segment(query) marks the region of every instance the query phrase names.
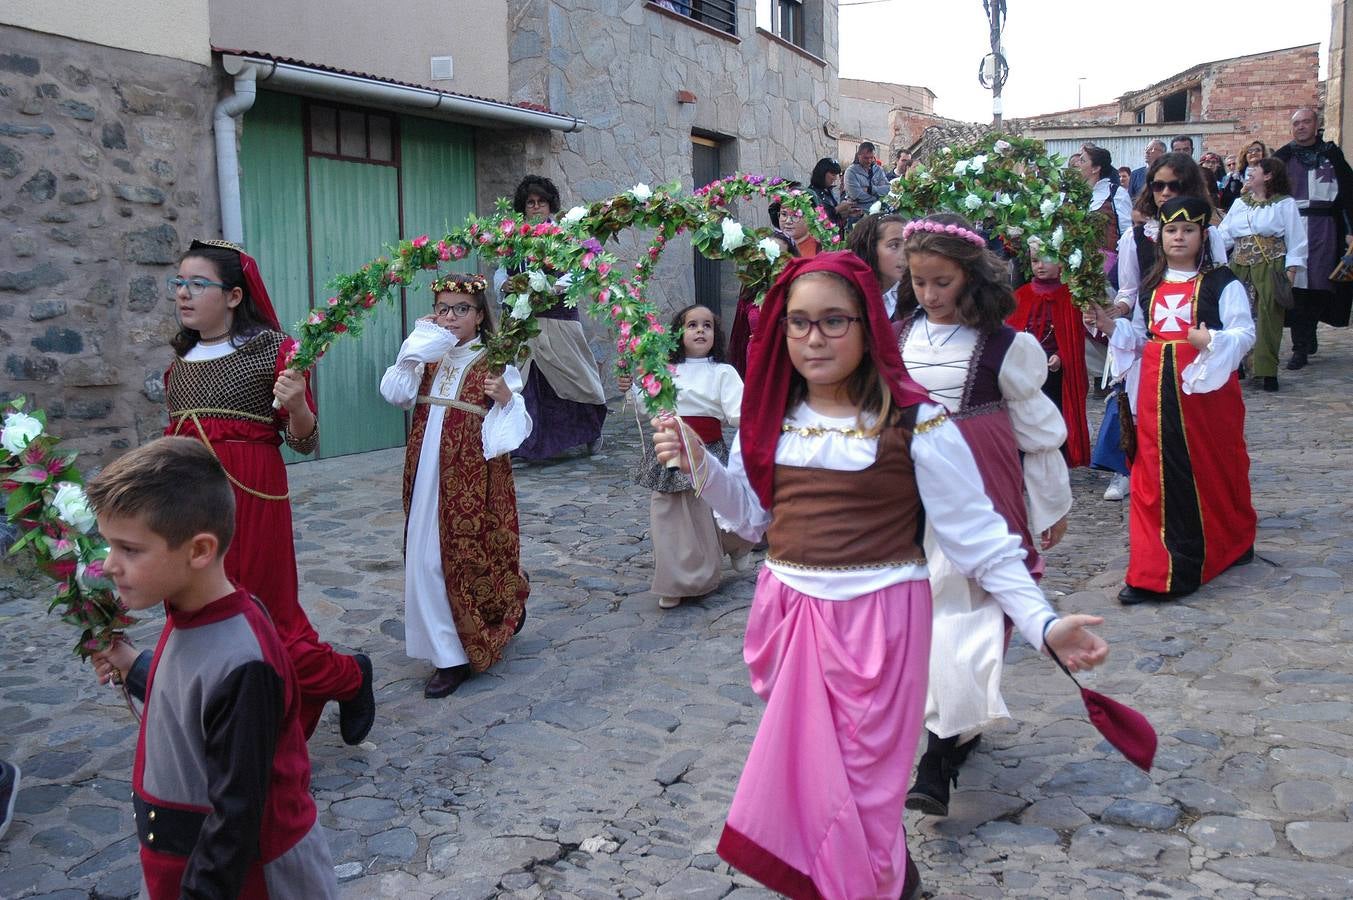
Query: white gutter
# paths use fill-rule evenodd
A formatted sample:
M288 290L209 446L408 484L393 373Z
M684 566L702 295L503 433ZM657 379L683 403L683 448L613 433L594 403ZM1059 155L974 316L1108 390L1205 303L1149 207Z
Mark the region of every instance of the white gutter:
M213 119L217 164L218 186L223 236L226 240L243 245L242 211L236 136L235 119L253 106L256 96L256 67L251 63L239 67L233 72L235 93L220 100L215 106Z
M226 53L222 55L222 66L228 74L237 75L252 67L258 79L279 90L320 98L336 98L383 108L393 107L433 118L490 125L523 127L560 131L566 133L578 131L588 123L573 116L531 110L505 103L449 94L427 88L397 85L369 78L321 70L278 61Z

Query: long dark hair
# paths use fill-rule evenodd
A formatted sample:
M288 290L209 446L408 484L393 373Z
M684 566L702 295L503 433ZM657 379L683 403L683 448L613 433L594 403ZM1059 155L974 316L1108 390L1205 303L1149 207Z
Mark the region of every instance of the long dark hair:
M216 272L216 280L224 284L223 292L228 293L238 287L242 293L242 300L233 310L230 329L228 333L230 346L238 349L258 333L268 330L269 326L258 312L247 286L239 253L228 248L202 245L187 250L179 259L180 266L186 259L197 258L210 262ZM172 348L178 356L182 357L198 344L202 336L197 330L180 326L179 332L169 341Z
M865 432L873 437L884 427L896 423L900 411L894 407L891 391L872 360L873 339L864 298L852 282L835 272L818 270L807 272L795 278L788 288L790 294L799 282L812 278L823 278L843 287L855 303L856 312L862 319L856 324L861 330L864 348L864 354L859 365L847 380L847 398L861 410L857 422L863 429L863 417L866 413L877 417L876 423ZM791 369L785 411L793 409L806 400L808 392L806 379L795 369ZM774 322L775 327L783 334L783 324Z
M669 362L674 363L684 362L686 358L683 339L685 324L685 316L694 309L705 309L709 311L713 320L713 344L708 357L712 361L721 363L725 361L725 342L720 317L713 309L702 303L689 304L677 312L671 320L669 330L677 339L676 344L669 357Z
M817 161L810 178L810 187L817 189L826 189L825 176L830 173L840 176L842 172L842 168L836 159L828 157Z
M1151 183L1160 169L1166 167L1170 168L1181 185L1180 196L1189 196L1206 200L1211 206L1214 202L1201 169L1191 156L1183 153L1170 152L1164 154L1151 164L1146 175L1145 186L1134 205L1134 209L1150 219L1156 218L1159 212L1151 187Z
M1267 198L1271 199L1286 196L1290 196L1292 191L1290 179L1285 164L1280 160L1274 157L1264 157L1255 164L1265 173L1270 176L1267 188Z
M849 241L849 250L869 265L877 278L879 274L879 264L877 246L885 226L890 223L905 225L905 221L900 215L889 213L870 214L860 220L851 231Z
M1006 265L984 246L980 247L961 236L916 229L906 240L905 248L909 258L912 253L930 253L948 258L960 267L965 277L965 289L955 305L958 321L987 335L998 331L1017 306L1006 272ZM944 225L954 225L976 234L976 229L962 216L949 213L937 213L926 217L923 221ZM909 277L903 277L898 292L898 308L915 309L920 305Z
M1099 179L1116 179L1118 174L1113 165L1111 154L1107 149L1096 146L1088 146L1083 148L1081 152L1089 159L1091 165L1099 169Z

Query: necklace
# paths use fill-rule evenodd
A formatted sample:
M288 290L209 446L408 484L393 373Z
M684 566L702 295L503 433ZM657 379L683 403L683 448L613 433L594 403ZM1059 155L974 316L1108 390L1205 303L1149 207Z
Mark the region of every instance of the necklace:
M216 336L209 338L200 336L198 342L201 345L206 345L208 346L218 344L227 339L230 335L229 329L228 331Z
M798 426L787 422L782 424L782 434L794 433L802 437L820 437L830 434L840 434L848 438L866 438L865 432L858 428L851 428L835 426L811 425Z
M929 327L929 321L927 316L922 320L927 342L931 347L943 347L957 332L962 327L961 323L954 325L953 329L936 345L932 337Z

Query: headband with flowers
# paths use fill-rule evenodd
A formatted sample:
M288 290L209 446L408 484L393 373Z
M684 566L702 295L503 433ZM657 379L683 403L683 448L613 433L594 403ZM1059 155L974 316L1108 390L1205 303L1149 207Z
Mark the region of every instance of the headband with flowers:
M435 280L430 284L430 289L434 296L439 293L446 292L470 294L483 293L487 288L487 280L481 275L466 276L453 274L443 278Z
M973 231L955 224L948 224L922 219L910 221L904 226L903 239L907 239L917 231L921 231L960 238L968 241L981 248L987 248L987 242L985 238Z

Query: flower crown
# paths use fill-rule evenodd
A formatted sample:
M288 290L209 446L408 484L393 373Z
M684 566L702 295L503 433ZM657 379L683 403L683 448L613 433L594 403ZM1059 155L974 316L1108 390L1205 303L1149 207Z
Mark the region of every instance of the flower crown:
M968 241L978 247L985 249L987 245L986 239L976 232L959 225L942 223L925 219L918 219L907 223L904 227L903 234L903 240L907 239L916 232L921 231L960 238Z
M481 275L466 276L462 275L450 275L444 278L435 280L431 283L430 288L433 294L444 292L475 294L484 292L487 287L487 280Z

